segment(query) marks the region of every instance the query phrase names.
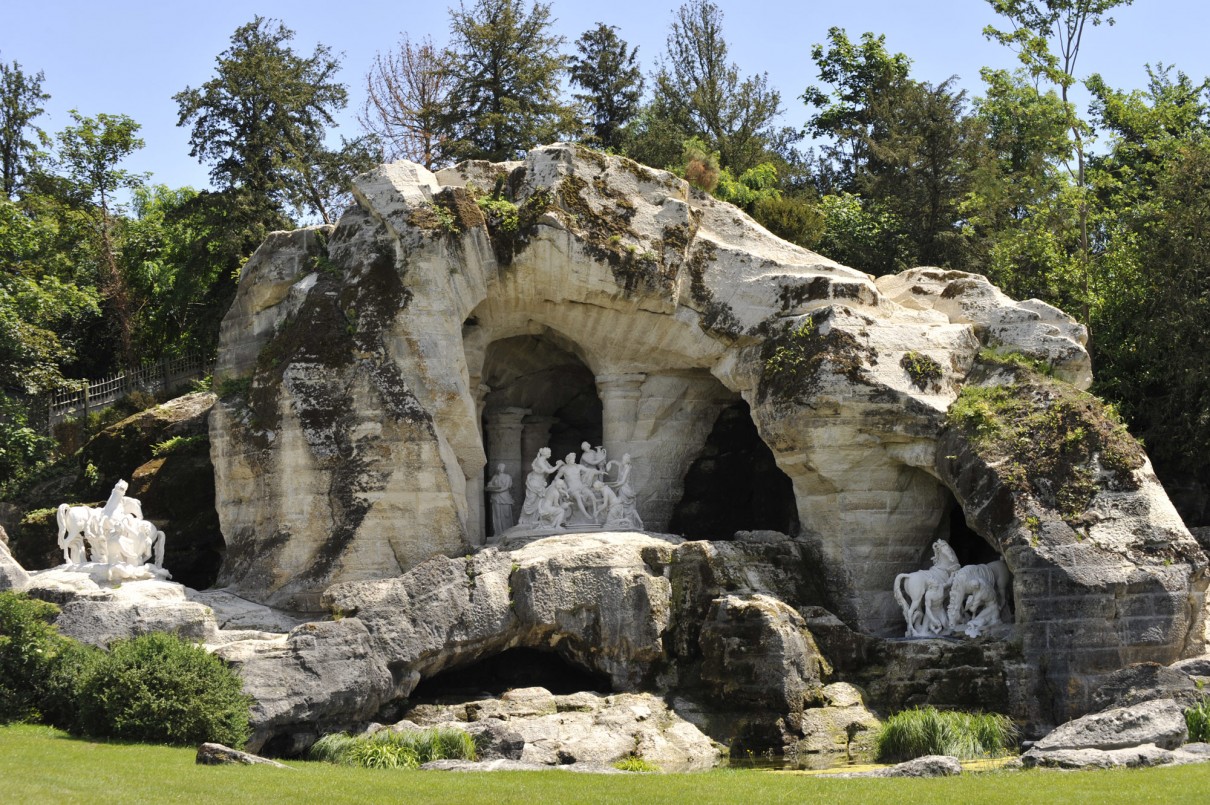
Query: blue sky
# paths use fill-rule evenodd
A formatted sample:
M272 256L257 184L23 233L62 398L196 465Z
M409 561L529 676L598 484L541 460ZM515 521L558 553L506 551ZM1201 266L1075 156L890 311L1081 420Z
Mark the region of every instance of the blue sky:
M128 161L126 168L152 172L153 182L206 187L208 169L189 156L187 131L176 126L177 114L172 95L188 86L199 86L213 75L215 57L228 46L231 32L257 14L277 18L296 31L295 49L306 54L320 41L343 55L341 79L350 87L350 103L338 132L356 134L355 110L364 101L363 80L376 52L390 50L401 32L445 43L448 29L447 2L313 2L309 0L241 2L218 0L203 3L46 0L8 4L0 34L0 61L18 61L27 71L45 71L44 89L53 96L39 125L51 133L69 124L68 109L77 108L82 114L126 113L140 123L147 146ZM980 92L979 67L1015 67L1015 55L982 37L983 26L998 21L985 0L715 0L722 10L731 55L745 73L767 72L772 85L781 90L787 125L802 126L809 112L797 97L818 78L809 55L812 44L823 42L830 26L844 27L855 40L864 30L886 34L888 47L913 59L913 77L938 82L954 74L973 96ZM1206 35L1210 28L1209 0L1136 0L1135 5L1116 11L1117 25L1088 30L1077 71L1082 77L1098 71L1115 87L1132 88L1146 83L1145 63L1172 64L1198 81L1210 74ZM552 0L556 31L571 41L600 21L617 26L622 37L639 48L639 57L648 71L663 51L669 23L681 0L613 0L607 3Z

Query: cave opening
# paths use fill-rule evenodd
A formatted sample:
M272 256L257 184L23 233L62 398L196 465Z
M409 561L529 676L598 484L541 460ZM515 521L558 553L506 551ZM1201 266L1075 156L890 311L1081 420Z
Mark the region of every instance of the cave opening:
M717 417L700 454L686 472L682 497L674 509L669 525L670 532L697 539L730 540L738 530L771 530L794 536L799 532L800 524L792 482L777 465L773 453L759 436L747 402L740 400L722 409Z
M421 681L408 698L411 703L444 700L468 700L485 695L498 696L509 690L530 687L542 687L557 695L565 695L585 691L607 694L613 692L608 676L585 669L569 662L557 653L529 648L513 648L470 664L442 672L430 678Z
M540 448L550 447L552 464L572 453L580 454L583 441L595 446L603 442L603 407L597 391L595 375L572 350L572 345L557 343L552 337L525 335L498 340L489 345L484 364L483 382L487 388L481 425L487 461L484 470L485 483L503 466L510 477L518 507L524 492L526 475ZM493 523L492 534L501 531Z
M1001 558L999 552L980 534L968 525L962 507L951 492L946 490L947 504L937 529L937 536L947 541L957 557L961 565L980 564L989 563Z

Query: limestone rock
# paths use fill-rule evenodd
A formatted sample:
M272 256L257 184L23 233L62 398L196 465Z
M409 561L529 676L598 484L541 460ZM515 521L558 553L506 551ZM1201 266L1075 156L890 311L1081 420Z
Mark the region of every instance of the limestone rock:
M471 723L445 722L478 735L493 721L506 727L512 749L503 755L519 762L564 768L569 765L604 767L630 756L636 755L666 771L684 771L710 768L719 757L719 749L693 725L683 720L658 697L651 694L596 694L583 692L570 696L555 696L545 689L531 688L512 692L497 699L478 700L464 705ZM522 745L520 755L516 756L515 747L518 742ZM487 727L489 735L500 727Z
M303 624L285 636L237 641L217 648L214 653L234 666L244 680L244 691L254 699L250 716L254 731L246 749L284 755L299 753L325 733L343 729L351 722L368 720L391 696L394 687L388 667L374 652L367 627L354 617L338 621Z
M1176 753L1152 744L1113 749L1060 749L1049 751L1042 751L1035 748L1028 751L1020 757L1025 768L1044 767L1074 770L1081 769L1100 769L1120 767L1134 768L1166 765L1176 762Z
M103 570L95 576L87 572L61 567L32 573L28 589L29 595L61 605L61 611L55 622L60 633L89 644L105 647L114 640L128 638L156 631L171 632L204 642L218 631L212 610L202 604L189 601L183 585L154 579L114 583L106 581Z
M962 774L962 766L956 757L939 755L929 755L912 759L886 768L862 772L827 774L822 779L869 778L894 778L902 777L917 778L954 776Z
M212 610L219 628L225 630L250 630L277 633L285 633L302 624L305 620L284 612L247 600L221 589L196 590L186 589L185 594L188 599L208 607Z
M29 575L25 570L11 555L6 541L0 541L0 591L10 590L15 591L22 591L29 584Z
M1114 750L1151 745L1173 750L1183 744L1188 735L1182 708L1171 700L1152 700L1128 707L1118 708L1087 715L1062 725L1034 744L1030 751L1036 753L1081 749Z
M535 762L526 762L509 759L488 759L481 761L473 761L444 759L425 763L419 768L424 771L484 772L501 771L547 771L556 770L564 772L600 774L622 774L627 773L612 767L583 763L573 763L554 766Z
M195 762L200 765L267 765L284 769L290 767L276 761L238 750L233 749L220 744L207 742L200 745L198 749Z
M1183 707L1187 707L1201 700L1202 694L1188 671L1178 670L1179 663L1170 668L1154 663L1140 663L1128 667L1107 676L1101 687L1092 694L1091 703L1096 710L1125 707L1156 699L1172 699Z

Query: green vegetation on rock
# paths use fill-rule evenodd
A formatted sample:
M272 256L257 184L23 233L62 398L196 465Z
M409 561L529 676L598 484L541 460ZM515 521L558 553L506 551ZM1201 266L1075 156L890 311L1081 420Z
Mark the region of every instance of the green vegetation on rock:
M464 731L456 728L434 727L419 730L397 731L383 729L370 735L354 736L344 733L332 733L324 736L312 746L308 753L309 759L344 765L386 769L413 769L432 760L449 759L476 760L477 754L474 738Z
M991 361L981 354L981 363L948 411L947 423L963 432L974 450L990 465L995 465L1002 481L1017 493L1033 496L1043 504L1057 510L1073 529L1082 525L1083 516L1102 483L1113 489L1137 489L1133 471L1143 466L1144 453L1111 408L1092 395L1033 370L1027 359L999 357ZM992 373L1007 371L1011 381L1003 382L991 377Z

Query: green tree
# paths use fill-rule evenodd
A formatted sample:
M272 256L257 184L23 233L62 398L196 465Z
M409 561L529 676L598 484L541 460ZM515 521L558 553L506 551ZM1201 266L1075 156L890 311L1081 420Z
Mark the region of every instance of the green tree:
M845 230L823 240L824 247L862 260L853 264L878 275L920 264L966 268L971 260L964 230L962 204L971 191L986 154L982 127L975 117L968 114L965 94L953 88L954 78L935 86L909 77L910 61L905 55L887 52L884 38L866 32L855 45L841 28L830 29L828 46L816 45L812 52L822 80L832 87L830 92L809 86L802 98L817 110L807 125L813 136L825 138L819 167L821 191L836 196L824 216Z
M1035 80L1048 82L1057 89L1067 116L1067 127L1070 133L1074 163L1065 160L1064 164L1075 186L1074 208L1078 239L1078 270L1084 320L1089 321L1092 303L1092 256L1089 227L1089 206L1085 141L1091 133L1087 123L1079 117L1069 97L1070 88L1077 82L1075 70L1087 26L1113 25L1115 20L1107 14L1115 8L1130 5L1134 0L987 0L995 11L1009 22L1009 30L987 25L984 35L1013 49L1028 72Z
M617 150L623 143L623 128L637 115L644 86L644 79L637 61L637 46L632 48L618 36L616 27L599 22L595 28L584 33L576 42L578 54L570 57L570 81L584 91L573 95L584 107L593 143L603 148Z
M453 159L483 159L498 161L519 158L529 149L574 132L574 111L559 100L559 89L565 61L559 50L565 39L550 32L553 21L549 4L534 2L527 12L523 0L478 0L469 10L461 2L457 10L451 9L451 55L449 69L452 85L440 127L443 157Z
M106 303L114 315L123 359L127 366L138 365L133 340L135 310L125 278L119 266L114 232L121 210L114 197L119 191L136 189L143 184L146 176L118 167L131 153L143 147L144 141L136 136L140 125L126 115L99 114L96 118L85 117L73 109L70 113L76 124L59 133L58 160L82 203L81 209L92 219L99 255L100 287Z
M50 141L46 133L31 122L44 112L42 105L51 96L42 91L43 73L27 74L16 61L9 64L0 63L0 189L6 198L13 198L20 189L23 177L28 171L31 163L39 153L39 148L48 146Z
M240 189L264 209L261 219L283 214L288 207L320 217L325 223L332 221L332 186L340 186L366 165L364 150L354 146L331 152L324 144L327 127L335 125L334 113L346 107L347 89L335 79L340 64L327 47L319 43L309 57L300 56L290 47L295 33L279 22L258 16L233 32L230 47L217 57L216 76L198 88L187 88L173 97L179 108L178 126L190 125L191 155L211 165L211 179L223 190Z
M728 48L722 29L723 16L718 6L708 0L691 0L676 11L666 41L666 54L654 78L652 114L667 121L668 127L681 133L678 141L700 136L711 150L718 152L721 166L739 174L790 148L795 137L789 130L777 126L776 121L781 110L779 93L768 86L767 73L741 78L738 66L728 60Z

